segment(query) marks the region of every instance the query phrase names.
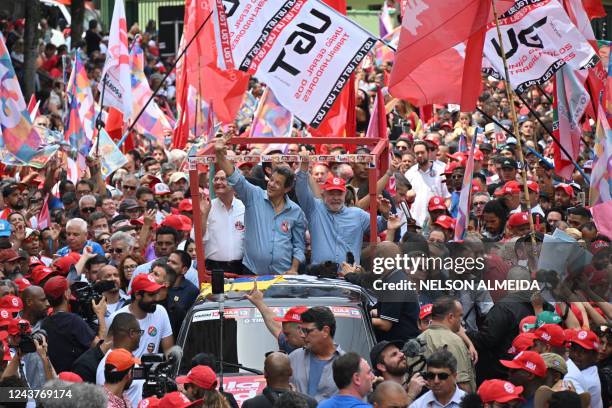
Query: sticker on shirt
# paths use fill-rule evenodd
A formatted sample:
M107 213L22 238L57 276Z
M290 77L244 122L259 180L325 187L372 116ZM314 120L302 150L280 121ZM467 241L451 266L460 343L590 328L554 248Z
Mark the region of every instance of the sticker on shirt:
M235 224L235 228L236 230L241 232L245 230L245 225L239 220L237 220Z
M157 333L157 330L155 326L149 326L148 330L147 331L148 335L152 337L155 337Z
M154 353L155 348L155 344L153 343L148 343L147 348L147 352L150 353Z
M281 229L283 233L288 233L290 229L290 227L289 222L285 220L281 224Z

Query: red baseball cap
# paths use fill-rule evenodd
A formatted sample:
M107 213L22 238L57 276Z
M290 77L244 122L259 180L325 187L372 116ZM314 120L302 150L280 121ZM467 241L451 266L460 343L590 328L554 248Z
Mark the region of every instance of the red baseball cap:
M600 345L599 339L596 334L592 331L588 330L579 330L573 333L573 337L569 338L569 342L577 344L583 348L588 350L592 350L599 351Z
M430 134L423 140L426 142L428 142L438 147L440 143L439 140L432 135Z
M160 401L158 407L161 408L185 408L192 407L198 405L202 403L202 399L191 401L181 392L176 391L166 394Z
M11 319L4 325L8 326L7 329L8 334L15 336L22 332L21 326L25 326L25 333L31 333L32 331L29 321L21 318L14 318L16 319Z
M434 196L430 198L428 205L428 211L443 210L447 211L448 209L443 198L439 196Z
M30 281L26 278L16 278L14 282L16 283L19 289L19 292L23 292L26 288L32 285Z
M210 367L203 365L197 365L190 370L186 376L180 376L175 379L176 383L181 384L193 384L201 388L208 390L212 390L216 388L217 384L217 378L215 373Z
M183 217L187 218L189 217L178 215L170 214L162 221L161 225L166 226L172 227L178 231L191 231L191 219L188 225Z
M65 277L61 276L54 276L47 281L43 287L45 295L49 298L56 299L60 298L66 291L69 287L68 281Z
M5 326L7 326L12 322L13 318L13 313L5 309L0 309L0 327Z
M543 341L548 344L554 347L561 347L565 345L566 341L564 331L559 325L555 324L544 324L535 330L532 334L535 339Z
M555 191L558 190L563 190L568 196L573 197L574 197L574 192L573 188L569 185L565 183L560 183L555 186Z
M22 256L18 254L18 252L11 248L7 248L9 249L4 249L0 250L0 262L6 262L15 261L19 259L23 259L23 257Z
M519 330L524 333L531 332L533 332L536 325L537 318L535 315L531 315L524 318L520 321L519 326Z
M156 397L152 396L154 397L149 397L141 400L138 404L137 408L158 408L160 403L160 399Z
M330 191L335 190L345 192L346 190L346 181L343 179L338 177L330 176L326 179L326 180L322 187L322 190L326 191Z
M62 257L55 260L52 265L57 271L60 275L66 276L69 272L71 266L76 264L79 260L81 255L76 252L70 252L70 253Z
M474 152L474 160L476 161L480 161L484 160L484 154L481 150L477 149Z
M432 313L433 304L428 304L421 306L419 314L419 320L422 320L431 315Z
M601 251L610 247L610 243L606 241L600 240L596 240L591 243L590 250L593 255L595 255Z
M483 403L495 402L500 403L505 403L519 399L524 400L520 395L523 391L523 386L517 386L507 381L496 379L492 380L486 380L482 383L477 392Z
M480 185L475 183L472 186L472 193L480 192L484 191Z
M180 201L178 207L179 212L191 212L193 209L193 207L191 199L184 199Z
M527 185L528 189L534 192L539 193L540 189L539 185L537 182L533 181L527 181Z
M438 217L434 223L434 224L439 226L443 228L444 229L454 229L455 225L455 219L447 215L442 215Z
M11 295L6 295L0 298L0 309L4 309L10 312L18 312L23 310L23 305L22 301L19 296Z
M49 267L42 265L38 265L32 269L31 278L33 282L37 285L41 283L44 279L51 275L55 274L55 270Z
M274 320L281 322L286 322L301 323L301 314L308 310L308 307L302 306L291 307L285 314L284 317L275 317Z
M500 196L502 196L508 194L519 194L521 190L520 184L518 182L514 181L508 181L508 182L504 184L500 190L495 192L495 195Z
M507 351L508 355L509 354L515 355L519 353L527 350L534 345L534 337L533 333L521 333L516 336L512 342L511 347Z
M443 173L441 174L445 175L449 175L452 174L455 169L459 167L460 167L458 162L454 161L452 161L448 163Z
M133 281L131 286L131 290L130 294L142 291L149 293L153 293L164 287L163 285L159 284L155 281L154 277L148 274L143 273L136 276Z
M121 348L118 348L111 351L106 358L105 365L110 365L114 367L112 371L117 372L125 371L131 368L136 364L140 364L140 360L132 355L132 353L125 349Z
M82 383L84 382L81 376L73 372L67 371L65 371L58 374L58 378L61 380L68 382L75 383Z
M527 224L529 224L529 216L527 212L522 212L518 213L514 213L509 217L508 222L508 226L511 227L516 227L521 226Z
M540 355L536 352L530 351L523 351L516 355L513 360L500 360L500 363L507 368L523 370L534 374L539 377L544 377L547 371L547 367L544 361Z

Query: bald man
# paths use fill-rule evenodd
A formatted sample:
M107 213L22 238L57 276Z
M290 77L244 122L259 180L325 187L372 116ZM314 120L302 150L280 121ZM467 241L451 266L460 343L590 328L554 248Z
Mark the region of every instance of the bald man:
M392 381L384 381L377 386L371 398L372 403L374 408L407 407L411 401L408 396L408 395L402 386L396 382Z
M292 375L292 370L288 356L286 354L278 352L272 352L266 358L264 364L264 375L267 385L262 394L245 401L242 405L242 408L272 408L275 402L282 394L292 391L289 381ZM307 400L309 408L315 408L318 402L313 398L304 394L299 394Z
M37 328L37 324L44 318L47 316L47 311L49 307L48 301L43 289L39 286L33 285L24 289L21 295L21 298L24 306L22 314L22 318L28 320L33 328Z

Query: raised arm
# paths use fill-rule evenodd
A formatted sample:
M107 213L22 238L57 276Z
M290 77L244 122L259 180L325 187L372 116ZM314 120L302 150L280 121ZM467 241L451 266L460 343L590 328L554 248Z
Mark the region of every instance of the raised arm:
M235 169L234 165L229 161L228 161L226 157L227 151L226 143L224 138L216 138L215 143L216 165L219 170L223 170L228 178L234 173Z
M265 324L270 333L271 333L277 340L282 330L282 324L274 319L276 315L272 309L266 305L263 299L263 294L257 287L257 283L255 280L253 289L245 296L258 310L261 314Z
M300 163L300 168L296 175L295 192L300 206L306 215L310 215L315 207L315 200L312 192L310 186L309 162L305 161Z

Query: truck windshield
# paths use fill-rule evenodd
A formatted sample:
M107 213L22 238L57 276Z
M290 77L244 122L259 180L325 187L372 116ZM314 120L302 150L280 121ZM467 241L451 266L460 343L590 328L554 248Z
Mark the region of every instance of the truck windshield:
M255 307L225 308L223 345L224 353L224 361L263 371L263 365L266 353L270 351L278 351L278 346L276 340L267 329L261 315ZM179 371L181 375L189 371L191 359L198 353L210 353L218 357L220 348L219 327L219 314L217 309L194 312L190 323L183 347L184 354ZM331 308L336 318L336 332L334 338L335 342L345 351L353 351L365 356L369 356L370 341L366 328L366 323L363 319L362 311L356 307L332 306ZM235 367L225 366L224 373L248 373ZM290 307L274 307L273 309L278 316L283 316Z

